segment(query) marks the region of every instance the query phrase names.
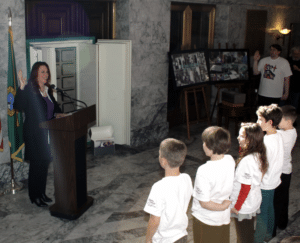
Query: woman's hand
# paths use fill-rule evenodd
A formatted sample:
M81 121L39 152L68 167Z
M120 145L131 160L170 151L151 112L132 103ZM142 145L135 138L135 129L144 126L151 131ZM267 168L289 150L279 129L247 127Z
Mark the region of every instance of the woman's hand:
M24 78L22 74L22 70L19 70L18 75L18 76L20 83L20 89L23 90L24 90L24 89L26 85L26 78Z

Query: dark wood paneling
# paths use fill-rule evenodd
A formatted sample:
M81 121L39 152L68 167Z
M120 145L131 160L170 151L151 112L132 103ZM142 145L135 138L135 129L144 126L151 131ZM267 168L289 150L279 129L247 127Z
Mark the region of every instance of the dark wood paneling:
M100 1L90 0L86 1L54 0L38 1L40 0L26 0L26 34L27 38L34 37L45 37L68 36L94 36L98 39L112 39L112 11L113 1Z
M267 18L267 11L265 10L248 10L247 13L246 31L245 40L245 48L249 49L249 52L250 56L253 56L255 51L259 50L262 55L264 52L265 38Z
M295 46L300 46L300 23L291 23L290 27L291 31L289 35L289 40L288 51L288 55L290 55L291 48ZM285 36L284 38L286 38Z

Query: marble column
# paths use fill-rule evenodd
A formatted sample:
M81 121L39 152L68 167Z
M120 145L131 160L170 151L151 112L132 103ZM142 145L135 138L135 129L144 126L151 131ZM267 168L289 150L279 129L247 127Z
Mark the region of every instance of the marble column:
M167 112L168 78L168 59L170 28L170 0L122 0L117 2L117 38L122 39L127 38L132 40L132 91L131 134L131 146L137 146L153 142L159 141L166 137L168 132Z

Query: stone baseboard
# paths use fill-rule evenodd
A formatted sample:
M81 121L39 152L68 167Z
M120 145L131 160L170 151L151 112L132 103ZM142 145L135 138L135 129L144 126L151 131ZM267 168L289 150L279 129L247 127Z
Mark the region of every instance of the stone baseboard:
M165 138L167 137L169 130L169 126L168 122L152 125L135 130L131 130L131 146L136 147L143 145L159 142Z
M29 163L25 162L22 162L14 161L14 176L16 181L21 181L25 179L28 179L29 167ZM11 181L11 167L10 163L3 163L5 164L0 164L0 182L1 184L5 184Z

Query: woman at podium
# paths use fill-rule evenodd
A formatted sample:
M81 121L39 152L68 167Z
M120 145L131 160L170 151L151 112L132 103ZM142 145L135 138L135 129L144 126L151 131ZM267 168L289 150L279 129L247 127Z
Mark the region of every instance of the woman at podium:
M52 155L50 149L50 143L51 143L48 130L39 128L39 124L54 118L54 114L62 112L58 104L53 96L53 91L49 83L51 80L50 70L48 64L44 62L36 62L32 68L28 84L26 84L26 80L22 75L22 70L19 71L18 75L20 82L20 86L15 97L14 104L14 108L25 113L25 119L23 128L23 132L25 145L25 159L30 161L28 184L29 197L32 203L35 203L37 206L42 207L48 206L46 202L53 202L45 193L48 170L48 166L52 159ZM56 117L61 117L65 114L57 114Z

